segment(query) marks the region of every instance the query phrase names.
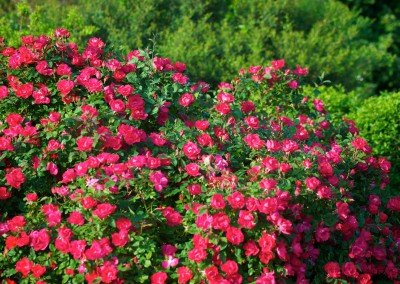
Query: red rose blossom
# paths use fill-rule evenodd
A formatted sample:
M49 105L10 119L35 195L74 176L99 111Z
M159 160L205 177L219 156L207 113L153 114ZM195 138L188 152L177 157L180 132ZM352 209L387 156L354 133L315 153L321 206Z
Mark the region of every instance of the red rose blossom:
M177 268L177 272L179 276L178 279L178 283L180 284L184 284L188 282L193 278L193 274L192 274L191 270L184 266Z
M200 175L199 170L200 170L199 166L195 163L190 163L188 164L187 164L185 168L186 172L189 176L194 176L192 177Z
M9 172L5 175L6 177L6 181L9 185L13 187L13 188L20 189L21 185L25 182L25 176L20 168L11 168Z
M328 277L333 278L338 278L341 276L341 272L340 265L336 262L329 262L325 264L324 269L326 272Z
M35 251L44 250L45 250L50 242L50 237L47 232L46 229L42 229L39 231L32 231L29 236L31 241L30 242L31 248L32 246Z
M17 261L15 269L16 269L16 271L21 273L22 274L22 278L26 278L29 274L34 264L32 261L31 261L26 257L25 257L18 261Z
M186 93L182 95L179 100L179 104L183 106L184 107L188 107L193 103L195 99L193 95L189 93Z
M32 83L26 83L20 86L19 86L16 92L16 96L19 98L27 99L32 93L34 88Z
M341 269L343 274L346 276L353 278L358 278L359 274L357 271L357 269L356 265L352 262L345 262L347 263L343 264Z
M227 260L221 267L221 270L227 274L227 275L231 275L236 273L237 271L238 273L238 265L235 261L231 260Z
M97 205L95 210L93 210L93 215L95 215L98 217L103 220L104 219L111 214L116 210L117 206L114 206L108 203L102 203Z
M163 272L157 272L152 275L151 274L150 281L151 279L151 284L163 284L167 282L168 277L167 273Z
M61 94L64 95L64 96L69 94L74 87L75 86L74 82L70 81L71 80L61 79L57 84L57 90L60 91Z
M194 262L198 263L206 259L207 255L206 251L202 248L196 247L195 248L188 252L188 256L189 260L196 261Z
M216 105L216 110L222 115L226 115L230 113L231 111L231 109L229 105L225 103L220 103Z
M226 237L228 241L234 245L238 245L244 241L244 236L240 228L233 227L232 226L228 228L226 232Z
M188 142L184 144L182 149L185 155L186 156L190 159L192 160L196 159L196 157L200 154L201 150L197 145L197 144L192 142Z
M82 137L76 140L78 148L79 151L91 151L93 145L94 139L87 137Z
M31 269L32 273L32 276L38 279L42 277L41 276L46 272L46 267L43 266L39 264L35 264ZM37 282L35 283L37 284L41 282L39 281ZM44 281L43 283L45 283Z

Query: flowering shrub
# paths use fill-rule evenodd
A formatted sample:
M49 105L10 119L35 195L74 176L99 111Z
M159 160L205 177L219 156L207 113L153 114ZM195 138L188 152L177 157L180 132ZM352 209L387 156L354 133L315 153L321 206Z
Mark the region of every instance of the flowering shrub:
M321 100L308 100L302 95L301 78L307 74L306 68L286 69L284 60L276 60L268 67L255 66L241 72L231 83L222 82L214 92L205 82L191 83L185 72L185 64L154 56L150 51L134 50L122 59L108 49L100 39L92 38L82 52L68 40L68 30L57 29L54 39L46 36L21 38L24 44L17 49L3 46L0 58L1 81L0 92L0 194L1 210L0 273L4 283L186 283L371 283L376 280L399 280L400 196L389 196L384 193L391 164L385 159L371 156L372 148L360 137L352 120L333 126Z

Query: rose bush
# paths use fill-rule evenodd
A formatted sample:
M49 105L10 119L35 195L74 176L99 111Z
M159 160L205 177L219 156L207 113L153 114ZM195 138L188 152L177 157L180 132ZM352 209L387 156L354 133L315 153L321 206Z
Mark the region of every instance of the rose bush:
M22 38L23 45L16 49L3 44L0 59L0 200L1 204L0 229L0 273L4 283L320 283L371 283L376 280L399 282L400 197L385 193L390 164L385 158L374 158L367 142L360 137L352 120L333 126L321 100L309 100L302 95L301 79L308 73L306 68L286 69L284 60L276 60L268 67L254 66L241 72L231 83L221 82L214 91L204 82L192 83L185 74L185 64L156 56L150 51L133 51L121 58L96 38L91 38L83 51L68 41L69 31L57 29L54 38L26 36Z

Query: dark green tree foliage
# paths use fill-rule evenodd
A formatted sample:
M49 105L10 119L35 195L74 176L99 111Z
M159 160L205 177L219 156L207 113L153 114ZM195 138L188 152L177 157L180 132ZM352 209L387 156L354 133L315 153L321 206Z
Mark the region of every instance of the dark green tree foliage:
M382 38L390 39L392 42L388 50L397 56L395 62L391 68L384 67L380 69L376 69L373 74L374 81L378 83L378 89L400 89L400 83L398 79L398 74L400 70L400 2L396 0L387 0L383 1L371 0L340 0L354 10L359 11L362 16L367 17L373 20L371 27L371 31L369 35L369 40L376 41Z
M15 8L15 0L14 1L6 0L0 0L0 15L1 17L8 13L13 11Z

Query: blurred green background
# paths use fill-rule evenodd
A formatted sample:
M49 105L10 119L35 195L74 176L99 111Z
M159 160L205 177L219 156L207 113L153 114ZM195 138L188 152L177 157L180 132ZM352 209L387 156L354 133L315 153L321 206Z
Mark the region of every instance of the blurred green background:
M374 149L375 154L388 157L392 161L391 188L395 190L400 186L400 39L400 1L350 0L202 0L46 0L19 1L15 0L0 0L0 33L9 45L18 46L22 35L51 35L55 28L67 28L71 33L71 39L83 49L89 37L99 37L123 53L138 48L150 48L160 56L187 63L189 77L194 81L207 81L214 86L221 81L231 80L240 69L255 65L269 65L273 59L284 59L291 68L300 65L309 69L314 87L305 89L306 95L322 98L333 119L340 120L344 116L355 120L360 131ZM324 81L331 81L321 85L322 73Z

